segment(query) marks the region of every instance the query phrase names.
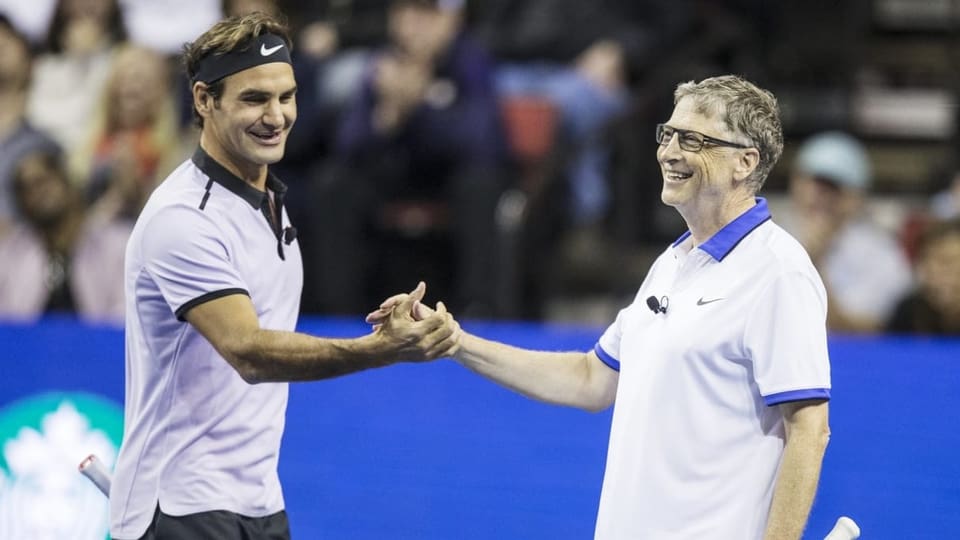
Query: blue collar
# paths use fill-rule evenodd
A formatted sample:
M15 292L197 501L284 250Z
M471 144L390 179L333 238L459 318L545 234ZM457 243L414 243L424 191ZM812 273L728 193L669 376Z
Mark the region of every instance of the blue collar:
M766 199L758 196L754 206L726 225L699 247L714 258L718 262L723 260L750 232L771 218ZM676 248L692 234L688 230L671 245Z

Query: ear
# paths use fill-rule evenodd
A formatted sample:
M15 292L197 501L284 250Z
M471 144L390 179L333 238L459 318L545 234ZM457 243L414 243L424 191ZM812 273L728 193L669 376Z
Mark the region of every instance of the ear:
M193 84L192 89L192 94L194 107L199 115L205 119L209 117L214 106L214 98L208 91L208 87L206 83L198 81Z
M737 165L734 171L734 178L738 181L742 181L749 177L756 169L759 164L760 158L758 150L755 148L748 148L740 151L737 160Z

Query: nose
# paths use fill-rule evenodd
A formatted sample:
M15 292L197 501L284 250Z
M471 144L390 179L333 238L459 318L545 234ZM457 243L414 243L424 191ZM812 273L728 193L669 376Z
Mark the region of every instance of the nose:
M666 163L678 160L681 154L681 150L679 144L679 137L675 132L667 143L658 145L657 154L658 161Z
M285 123L283 111L280 101L275 99L269 101L265 106L262 120L265 125L272 128L282 127Z

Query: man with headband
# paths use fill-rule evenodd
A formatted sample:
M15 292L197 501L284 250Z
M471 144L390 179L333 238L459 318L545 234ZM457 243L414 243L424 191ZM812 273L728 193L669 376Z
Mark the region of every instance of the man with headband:
M435 317L416 322L409 314L426 289L422 283L414 290L407 305L366 336L353 339L323 339L295 332L303 274L296 233L283 206L285 185L267 169L282 157L287 136L296 118L296 84L290 60L290 42L282 23L258 13L222 21L185 47L184 58L191 85L194 111L201 130L199 149L155 190L140 216L129 241L125 264L126 320L126 394L124 435L110 494L112 538L183 539L275 539L290 538L277 469L289 381L317 380L400 362L430 360L454 352L460 329L440 303Z

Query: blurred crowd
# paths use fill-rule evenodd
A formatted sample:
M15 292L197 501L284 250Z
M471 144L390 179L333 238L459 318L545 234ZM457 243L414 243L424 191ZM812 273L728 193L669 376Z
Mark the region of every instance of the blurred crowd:
M198 135L191 121L188 84L177 61L182 46L222 16L261 11L284 15L292 30L299 116L276 172L291 188L290 213L304 257L306 281L301 306L305 313L356 316L421 279L462 318L549 319L556 299L600 295L620 301L634 292L653 258L684 230L680 218L662 204L652 127L670 113L672 88L680 81L733 71L776 89L770 52L778 30L771 7L760 1L556 0L317 0L0 0L0 215L0 319L30 321L52 312L75 313L87 321L117 324L123 317L122 261L127 235L150 191L196 147ZM862 142L838 125L806 133L781 170L788 182L773 218L801 240L823 276L830 295L830 328L836 331L960 334L960 160L944 166L941 184L893 225L876 221L869 210L875 171ZM569 309L590 310L585 301Z

